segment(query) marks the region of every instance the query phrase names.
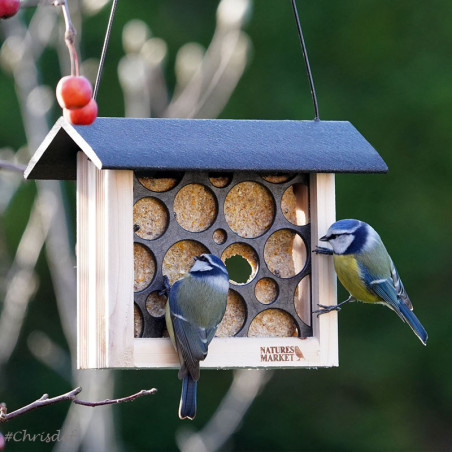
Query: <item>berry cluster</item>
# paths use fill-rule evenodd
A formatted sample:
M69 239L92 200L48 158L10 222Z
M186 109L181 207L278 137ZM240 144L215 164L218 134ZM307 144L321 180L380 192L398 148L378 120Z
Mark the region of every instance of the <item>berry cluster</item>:
M66 119L73 124L82 125L87 125L92 123L96 119L98 110L97 103L92 97L92 86L88 79L82 76L65 76L59 80L56 90L56 96L59 104L63 110L63 114Z
M18 12L20 5L20 1L18 0L0 0L0 18L5 19L6 19L13 16Z
M56 89L56 94L57 100L63 111L63 116L71 123L77 125L89 125L96 119L98 111L97 103L93 97L93 90L91 84L87 78L79 75L79 71L77 54L73 43L75 32L71 22L67 5L66 0L54 1L54 6L62 6L64 16L66 24L65 40L68 47L71 60L71 75L63 77L59 82ZM6 19L15 15L18 11L20 7L20 0L0 0L0 19Z

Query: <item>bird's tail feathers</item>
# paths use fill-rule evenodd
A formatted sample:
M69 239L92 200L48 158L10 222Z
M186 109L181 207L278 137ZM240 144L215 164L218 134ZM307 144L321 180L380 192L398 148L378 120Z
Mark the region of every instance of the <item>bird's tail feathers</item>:
M187 419L193 420L196 415L196 403L197 383L188 372L183 379L182 384L182 390L180 403L179 410L179 418L182 419L189 418Z
M408 324L416 335L421 341L425 346L428 338L428 335L425 329L412 310L402 301L398 303L396 312L398 313L402 320L408 323Z

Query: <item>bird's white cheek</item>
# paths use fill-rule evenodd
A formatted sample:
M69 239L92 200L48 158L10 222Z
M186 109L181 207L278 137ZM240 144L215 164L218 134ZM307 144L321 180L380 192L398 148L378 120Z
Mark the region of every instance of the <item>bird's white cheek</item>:
M355 238L351 235L342 235L334 239L329 242L333 248L334 252L337 254L344 254L349 247L352 243L354 239Z

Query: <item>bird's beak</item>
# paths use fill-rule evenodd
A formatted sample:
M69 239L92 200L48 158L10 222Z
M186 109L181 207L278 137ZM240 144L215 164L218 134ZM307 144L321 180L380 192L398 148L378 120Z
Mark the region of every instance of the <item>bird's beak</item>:
M328 239L326 235L320 238L318 239L321 241L328 241Z

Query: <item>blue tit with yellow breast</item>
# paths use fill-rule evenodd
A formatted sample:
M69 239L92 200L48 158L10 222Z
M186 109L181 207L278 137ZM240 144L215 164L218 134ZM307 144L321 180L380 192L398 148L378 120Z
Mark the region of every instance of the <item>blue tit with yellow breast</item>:
M218 257L210 254L202 254L199 258L195 258L195 262L188 273L182 279L175 282L170 289L165 318L168 331L173 345L177 352L181 367L178 374L179 379L183 380L181 397L179 409L179 417L193 419L196 414L196 400L197 382L200 376L200 367L199 362L206 358L209 344L213 338L226 310L229 279L226 267Z
M330 244L333 249L332 253L328 248L317 248L317 252L327 254L333 254L334 265L339 280L351 295L347 300L334 306L319 305L321 309L314 312L321 314L335 310L340 310L340 306L348 302L357 300L368 303L378 303L383 304L395 311L400 318L410 326L413 331L425 346L428 337L427 332L413 312L413 306L407 294L397 271L378 233L367 223L354 219L345 219L336 222L329 228L325 236L319 239Z

